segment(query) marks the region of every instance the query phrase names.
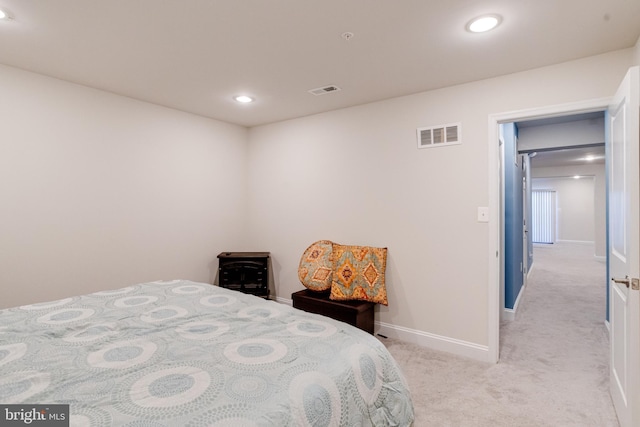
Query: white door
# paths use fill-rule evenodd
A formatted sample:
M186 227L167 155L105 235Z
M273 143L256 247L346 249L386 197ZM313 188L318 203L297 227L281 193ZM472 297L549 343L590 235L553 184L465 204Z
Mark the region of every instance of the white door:
M527 273L529 268L528 263L529 258L528 255L528 231L529 225L527 221L527 214L528 210L527 199L527 186L526 173L528 172L528 168L527 163L524 159L528 159L528 156L522 156L523 166L525 170L523 176L522 188L523 220L523 228L522 232L523 236L523 267L522 271L523 277L523 288L527 283Z
M633 67L628 72L609 107L609 133L610 153L609 188L609 249L610 271L612 278L610 289L610 324L611 328L610 341L611 352L610 367L610 390L621 427L640 427L640 291L637 290L640 276L640 221L639 214L640 196L639 143L640 121L640 102L639 67Z

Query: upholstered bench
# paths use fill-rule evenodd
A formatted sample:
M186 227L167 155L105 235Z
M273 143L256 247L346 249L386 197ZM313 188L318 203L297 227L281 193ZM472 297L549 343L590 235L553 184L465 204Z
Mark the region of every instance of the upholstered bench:
M315 292L305 289L292 294L293 307L309 312L323 315L350 324L371 334L374 334L374 303L371 302L351 300L347 301L334 301L329 299L329 293L323 293Z

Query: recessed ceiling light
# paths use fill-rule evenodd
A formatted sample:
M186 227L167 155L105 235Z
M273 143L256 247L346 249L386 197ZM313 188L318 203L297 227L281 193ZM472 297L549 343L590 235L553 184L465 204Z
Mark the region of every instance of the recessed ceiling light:
M6 19L10 18L9 17L8 13L1 9L0 10L0 20Z
M233 98L238 102L243 103L250 103L254 101L255 100L251 97L244 95L240 95Z
M493 15L484 15L476 18L472 20L468 23L466 27L468 31L475 33L480 33L489 31L495 28L501 23L502 19L500 15L491 14Z
M579 179L582 177L578 175L576 175L572 177L575 179Z

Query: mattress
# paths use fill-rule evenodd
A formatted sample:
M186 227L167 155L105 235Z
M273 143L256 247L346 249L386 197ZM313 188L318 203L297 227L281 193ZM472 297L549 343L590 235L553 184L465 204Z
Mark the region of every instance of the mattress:
M253 296L207 284L185 281L147 283L50 302L0 310L0 404L69 404L71 426L407 426L413 423L413 407L405 379L388 351L376 338L347 324Z

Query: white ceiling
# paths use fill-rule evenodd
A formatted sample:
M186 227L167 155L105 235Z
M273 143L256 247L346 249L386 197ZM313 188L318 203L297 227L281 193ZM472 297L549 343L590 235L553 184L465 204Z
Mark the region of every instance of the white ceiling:
M598 147L576 148L548 151L537 152L535 156L531 158L531 168L551 167L576 166L594 164L605 164L605 147L603 145ZM586 160L589 156L593 157L593 160Z
M531 168L574 166L576 166L605 163L605 151L604 140L600 145L574 148L560 147L538 151L531 158ZM592 120L604 120L604 112L594 112L560 116L542 119L536 119L518 122L517 125L519 129L538 126L547 126L573 122L577 122L584 126L585 121ZM602 126L604 126L604 121L602 121ZM604 135L604 128L602 132Z
M0 4L14 19L0 23L0 63L13 66L173 108L247 126L258 125L515 72L634 46L640 35L640 0L446 0L97 0L0 0ZM463 28L470 19L485 12L503 15L503 25L488 34L471 34ZM327 85L337 85L343 90L317 97L306 91ZM258 99L251 105L237 105L231 97L242 92ZM355 36L347 42L340 35L348 30Z
M604 111L597 112L593 112L576 114L559 116L541 119L533 119L517 122L517 127L520 129L538 126L546 126L567 123L585 121L587 120L604 119Z

